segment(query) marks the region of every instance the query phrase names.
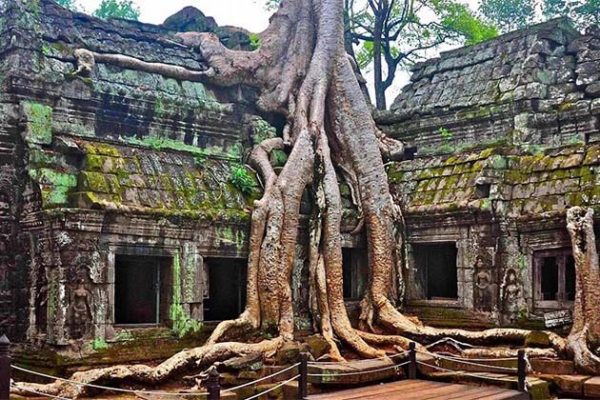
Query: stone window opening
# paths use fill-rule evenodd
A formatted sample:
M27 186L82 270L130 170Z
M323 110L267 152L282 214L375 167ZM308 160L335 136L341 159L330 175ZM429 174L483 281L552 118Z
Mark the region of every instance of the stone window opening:
M457 300L458 296L457 261L457 247L455 242L442 242L438 243L413 244L413 249L415 264L417 272L417 278L421 287L425 299L430 300Z
M204 321L220 321L237 318L244 309L246 301L246 283L247 259L239 258L204 258L204 262L208 277L208 295L204 300Z
M570 307L575 297L575 265L570 249L559 249L555 250L543 251L534 253L534 279L536 307L553 309Z
M363 296L368 278L368 262L366 252L364 248L342 248L343 289L344 299L352 301L355 300L360 300Z
M492 183L489 179L484 177L481 177L476 180L475 185L475 197L478 199L482 199L489 198L491 191L491 187Z
M115 278L114 313L116 325L158 325L166 323L168 319L168 312L172 291L172 280L171 269L173 261L171 257L116 255L115 260Z

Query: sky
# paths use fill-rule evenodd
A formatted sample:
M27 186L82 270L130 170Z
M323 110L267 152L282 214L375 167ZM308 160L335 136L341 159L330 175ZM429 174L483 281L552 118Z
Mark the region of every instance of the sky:
M265 9L265 0L145 0L132 0L141 10L140 21L159 25L169 16L187 6L193 6L201 10L205 15L213 17L219 25L231 25L241 27L256 33L263 31L268 25L271 13ZM403 86L409 82L410 74L405 71L396 74L394 85L387 91L388 105L390 105ZM91 13L99 4L102 0L79 0L78 3L83 7L84 11ZM368 82L369 89L373 98L373 71L366 71L365 75ZM464 0L472 9L477 7L478 0ZM428 56L432 57L436 56L438 52L432 52ZM441 50L447 50L453 47L446 47Z
M205 15L214 17L219 25L231 25L245 28L253 32L260 32L268 26L268 20L271 13L264 9L265 0L150 0L132 0L141 10L140 21L156 24L162 23L166 18L180 10L186 6L193 6L201 10ZM88 12L94 11L102 0L79 0L79 4Z

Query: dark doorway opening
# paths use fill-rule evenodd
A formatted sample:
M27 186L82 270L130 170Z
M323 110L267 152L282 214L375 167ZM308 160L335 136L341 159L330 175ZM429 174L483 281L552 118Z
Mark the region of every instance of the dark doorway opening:
M561 308L569 305L563 302L572 302L575 298L575 283L576 279L574 258L571 254L571 249L566 249L562 249L536 252L534 259L535 265L535 283L536 291L535 295L539 307L556 307Z
M542 300L557 300L558 294L559 270L559 266L556 257L546 257L543 258L541 275L542 274L541 286L542 294Z
M368 261L366 251L362 248L342 248L343 286L343 291L344 299L351 300L357 300L363 297L368 279Z
M117 255L115 261L115 324L159 324L167 320L170 295L172 291L171 273L172 257L140 256Z
M458 297L457 288L457 248L453 241L448 243L424 244L417 244L413 245L415 261L421 286L424 290L425 297L430 300L451 299L455 299Z
M221 258L205 258L204 261L208 269L209 285L209 297L204 302L204 319L207 321L220 321L238 317L245 307L246 299L247 259Z

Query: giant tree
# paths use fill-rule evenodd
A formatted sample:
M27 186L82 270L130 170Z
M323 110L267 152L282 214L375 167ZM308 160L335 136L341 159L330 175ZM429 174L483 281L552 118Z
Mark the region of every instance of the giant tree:
M361 91L353 65L344 49L343 1L339 0L286 0L274 15L267 30L261 34L261 48L251 52L226 49L212 33L179 33L185 45L197 47L210 68L194 75L219 86L249 85L258 92L256 103L262 112L281 115L287 123L278 137L266 139L254 148L249 161L260 174L264 183L264 195L254 205L250 231L246 309L237 319L222 322L203 346L180 352L157 366L116 366L76 373L72 378L84 382L116 382L126 380L152 384L160 382L188 368L202 368L216 361L252 354L267 357L285 343L295 341L291 281L300 224L300 201L306 189L312 193L314 205L309 224L309 258L311 310L315 328L330 344L329 357L334 360L342 360L338 342L365 359L386 356L382 348L392 345L406 347L410 338L424 343L448 337L477 344L502 343L523 344L530 331L517 329L493 329L479 332L456 329L434 329L406 316L395 306L403 283L401 246L402 236L400 208L391 197L383 161L402 158L403 145L385 136L377 127L371 115L371 110ZM354 231L364 231L368 246L369 276L368 288L361 302L361 316L358 328L351 326L343 300L341 234L342 208L338 177L342 175L351 187L364 219ZM86 52L86 59L120 64L176 77L189 76L181 67L146 62L119 54ZM55 394L79 395L84 389L58 382L48 385L34 386L35 390ZM269 153L276 149L288 151L289 157L282 171L275 170L269 161ZM556 334L548 333L551 345L560 353L566 352L566 342Z
M351 39L360 46L356 56L359 67L365 69L372 64L374 76L374 88L376 107L384 110L387 105L386 92L393 84L398 70L408 68L416 62L425 58L428 50L437 49L440 45L461 43L472 44L494 37L497 33L495 28L480 21L470 10L468 6L454 0L345 0L346 28Z

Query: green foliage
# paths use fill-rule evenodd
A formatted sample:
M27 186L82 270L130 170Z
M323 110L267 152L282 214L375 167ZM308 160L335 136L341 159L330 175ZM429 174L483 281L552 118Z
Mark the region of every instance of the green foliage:
M268 11L273 11L277 9L281 3L282 0L266 0L265 3L265 9Z
M453 133L446 128L442 127L440 127L438 131L443 140L447 142L452 140L454 137Z
M138 20L140 13L139 7L135 6L132 0L102 0L98 8L93 13L94 16L104 19L117 18L131 20Z
M243 165L236 165L232 167L230 178L229 176L229 181L244 194L249 195L253 193L255 189L255 181Z
M550 19L562 16L568 16L574 21L581 30L588 26L600 24L600 0L542 0L542 14L545 19Z
M467 5L449 0L433 1L434 8L441 19L442 26L444 26L446 30L455 32L460 37L464 39L465 44L474 44L496 37L498 34L497 28L492 25L486 23L481 20L471 11Z
M266 121L260 118L257 118L252 121L252 130L253 128L252 136L254 144L259 144L265 140L276 137L277 135L276 128L271 125Z
M559 17L569 17L574 21L578 28L583 30L588 26L600 24L600 0L489 0L482 0L479 10L485 19L498 26L502 32L506 32L524 27L532 24ZM541 13L536 13L536 9L541 9Z
M61 6L70 10L75 11L79 10L79 4L74 0L55 0L57 4L61 5Z
M104 350L108 349L108 345L106 341L102 339L97 338L93 340L92 344L92 348L95 350Z
M392 85L398 69L408 69L417 62L431 56L431 51L444 44L474 44L498 35L495 27L483 21L464 4L457 0L410 0L386 2L374 2L363 0L345 0L346 28L354 42L359 44L354 55L358 65L363 71L372 64L377 69L382 64L380 80L375 79L375 89L378 109L385 107L385 91ZM374 63L377 56L381 62Z
M373 62L374 56L374 45L372 41L368 42L364 42L358 50L355 56L358 67L362 70L364 70Z
M249 36L250 42L250 46L252 50L256 50L256 49L260 48L261 42L260 36L258 34L254 33L250 33Z
M482 0L480 7L480 12L490 21L499 27L499 29L505 32L521 28L531 24L535 19L535 14L534 3L530 0Z

